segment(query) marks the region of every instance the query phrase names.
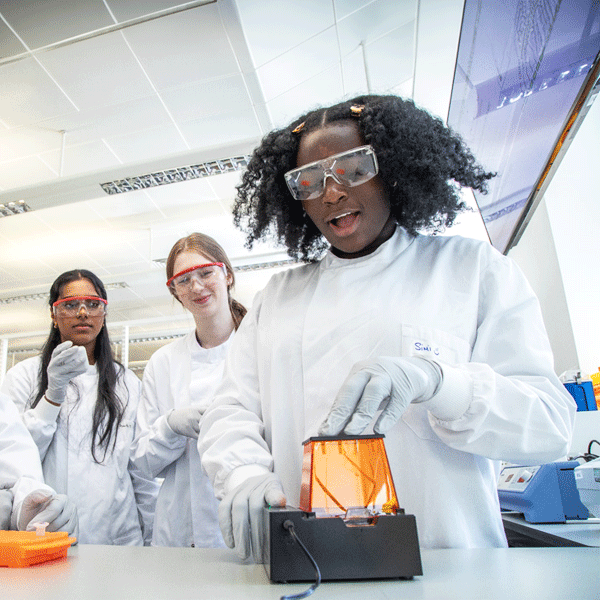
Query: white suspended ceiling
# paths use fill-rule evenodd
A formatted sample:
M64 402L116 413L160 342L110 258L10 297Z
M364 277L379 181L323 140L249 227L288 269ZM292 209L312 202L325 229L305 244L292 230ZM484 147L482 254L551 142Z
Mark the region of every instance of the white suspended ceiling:
M194 325L166 291L163 260L176 240L196 230L210 234L224 246L235 265L286 260L285 251L270 244L258 244L251 253L245 248L243 235L232 226L230 210L240 173L236 172L110 196L101 191L100 183L248 153L271 128L283 125L305 110L365 92L391 92L410 97L441 118L446 119L462 16L463 0L229 0L182 2L175 0L0 0L0 205L24 200L33 211L0 219L0 336L10 337L10 349L38 348L50 326L46 300L1 302L9 298L47 292L53 280L66 269L85 268L92 270L107 284L127 284L109 291L109 319L116 340L122 323L132 323L131 338L178 333ZM248 305L274 270L238 272L237 297ZM479 216L466 214L457 232L486 238ZM130 360L144 360L153 347L131 346Z

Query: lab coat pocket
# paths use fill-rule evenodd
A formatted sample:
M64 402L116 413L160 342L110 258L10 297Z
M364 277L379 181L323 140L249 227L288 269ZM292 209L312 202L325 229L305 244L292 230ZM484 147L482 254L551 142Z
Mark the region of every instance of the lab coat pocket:
M469 362L471 355L471 348L468 342L447 332L437 329L411 325L402 325L402 356L417 356L433 360L442 364L457 364ZM427 409L421 404L411 404L403 414L402 419L407 426L421 439L438 440L437 436L431 427Z
M114 458L116 463L118 478L123 479L128 471L129 458L134 435L134 422L131 420L127 420L123 419L118 428L116 445L114 450L115 454Z

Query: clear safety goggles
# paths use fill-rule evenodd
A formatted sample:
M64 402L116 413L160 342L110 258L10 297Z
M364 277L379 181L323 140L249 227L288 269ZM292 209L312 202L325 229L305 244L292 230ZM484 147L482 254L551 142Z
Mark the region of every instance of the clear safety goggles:
M339 184L349 187L361 185L376 176L378 172L378 165L374 149L369 145L364 145L291 170L284 175L287 185L294 199L303 201L317 199L323 195L326 183L326 178L330 177Z
M174 289L179 292L186 292L191 290L195 281L203 285L215 281L222 274L226 276L227 272L224 263L218 262L198 265L191 267L176 274L167 281L166 286Z
M58 300L52 304L55 315L68 317L77 316L80 312L83 306L88 316L100 316L106 313L107 300L96 296L80 296L78 297L70 297Z

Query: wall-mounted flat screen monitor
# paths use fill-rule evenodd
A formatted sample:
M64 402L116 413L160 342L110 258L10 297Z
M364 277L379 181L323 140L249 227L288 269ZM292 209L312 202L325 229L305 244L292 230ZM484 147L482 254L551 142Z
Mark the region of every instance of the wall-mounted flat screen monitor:
M447 124L460 134L486 169L498 173L490 182L488 195L475 194L491 243L505 254L515 243L539 198L542 182L551 171L548 167L557 161L557 149L564 145L565 133L577 118L582 118L598 90L598 58L600 54L600 2L596 0L466 0Z

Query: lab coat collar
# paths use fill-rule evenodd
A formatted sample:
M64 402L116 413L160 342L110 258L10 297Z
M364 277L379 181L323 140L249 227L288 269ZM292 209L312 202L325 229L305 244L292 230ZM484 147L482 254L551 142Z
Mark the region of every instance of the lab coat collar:
M196 337L195 330L189 333L186 337L186 344L189 352L193 360L197 358L200 362L211 363L216 363L223 359L226 354L229 345L235 333L235 329L234 329L227 340L222 344L216 347L210 348L203 348L198 342Z
M398 224L395 231L391 237L372 253L358 258L340 258L328 250L322 261L322 268L329 269L359 266L365 264L371 264L381 262L388 262L394 257L400 254L414 242L415 236L409 233Z

